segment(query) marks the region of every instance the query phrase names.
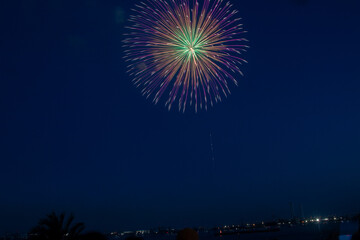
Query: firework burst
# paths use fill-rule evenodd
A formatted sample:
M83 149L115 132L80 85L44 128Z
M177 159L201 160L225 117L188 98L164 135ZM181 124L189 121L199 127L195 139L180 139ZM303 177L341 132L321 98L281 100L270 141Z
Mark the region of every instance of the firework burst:
M242 74L239 65L246 61L240 55L247 47L244 43L246 39L240 37L245 32L239 22L240 18L234 18L238 11L232 10L232 6L229 2L225 3L221 0L204 0L201 5L195 0L190 4L189 0L148 0L137 5L133 10L135 14L130 16L131 25L124 41L125 53L125 58L128 63L128 71L132 77L135 85L142 89L142 94L148 98L152 98L155 104L163 98L167 99L165 103L169 110L174 103L178 103L179 111L185 111L187 105L194 106L195 112L200 108L207 108L230 94L228 82L232 82L237 85L237 81L234 76L238 73Z

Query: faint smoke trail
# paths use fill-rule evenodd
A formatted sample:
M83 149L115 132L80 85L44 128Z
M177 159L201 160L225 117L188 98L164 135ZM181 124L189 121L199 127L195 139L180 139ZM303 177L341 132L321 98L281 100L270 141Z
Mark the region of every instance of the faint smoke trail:
M211 155L213 167L213 170L215 170L215 163L214 152L213 143L212 134L210 131L210 141Z

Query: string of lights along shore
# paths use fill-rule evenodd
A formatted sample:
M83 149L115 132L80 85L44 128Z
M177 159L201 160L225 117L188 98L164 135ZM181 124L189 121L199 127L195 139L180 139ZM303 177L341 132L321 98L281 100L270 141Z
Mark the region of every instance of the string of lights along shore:
M232 3L221 0L201 0L197 1L181 0L147 0L135 5L133 9L134 13L129 19L130 23L127 27L130 31L126 35L124 42L125 52L124 60L128 62L128 72L132 78L134 85L141 90L142 95L153 100L154 104L165 101L165 105L169 110L176 104L179 110L183 112L191 107L196 112L200 109L207 109L230 94L230 85L237 85L237 79L242 73L240 66L247 61L241 56L248 49L247 40L244 36L245 32L238 16L238 11L234 9Z

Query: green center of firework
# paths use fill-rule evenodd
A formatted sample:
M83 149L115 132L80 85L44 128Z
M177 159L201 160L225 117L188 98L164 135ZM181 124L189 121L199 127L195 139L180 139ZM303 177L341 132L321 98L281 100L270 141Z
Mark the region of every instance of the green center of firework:
M196 54L196 48L192 46L188 46L187 52L192 56Z
M192 45L188 45L190 46L187 46L187 50L189 58L192 58L195 64L196 64L196 49L197 47Z

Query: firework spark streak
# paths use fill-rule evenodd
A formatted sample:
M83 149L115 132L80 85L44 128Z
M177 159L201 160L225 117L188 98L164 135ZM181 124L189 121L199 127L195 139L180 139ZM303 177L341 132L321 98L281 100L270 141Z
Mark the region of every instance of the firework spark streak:
M155 104L162 98L168 99L165 104L169 110L176 101L180 111L185 111L187 105L194 106L195 112L200 108L206 108L231 93L227 82L232 82L237 85L237 81L234 76L237 72L242 75L239 65L246 61L241 57L241 53L248 47L244 44L247 40L239 36L245 32L239 22L240 18L234 18L238 11L232 10L232 6L229 2L225 3L221 0L203 0L202 4L195 0L190 4L190 0L148 0L137 5L133 10L135 14L130 16L131 25L124 41L125 53L125 58L128 63L128 71L132 77L135 86L141 88L144 96L152 98Z

